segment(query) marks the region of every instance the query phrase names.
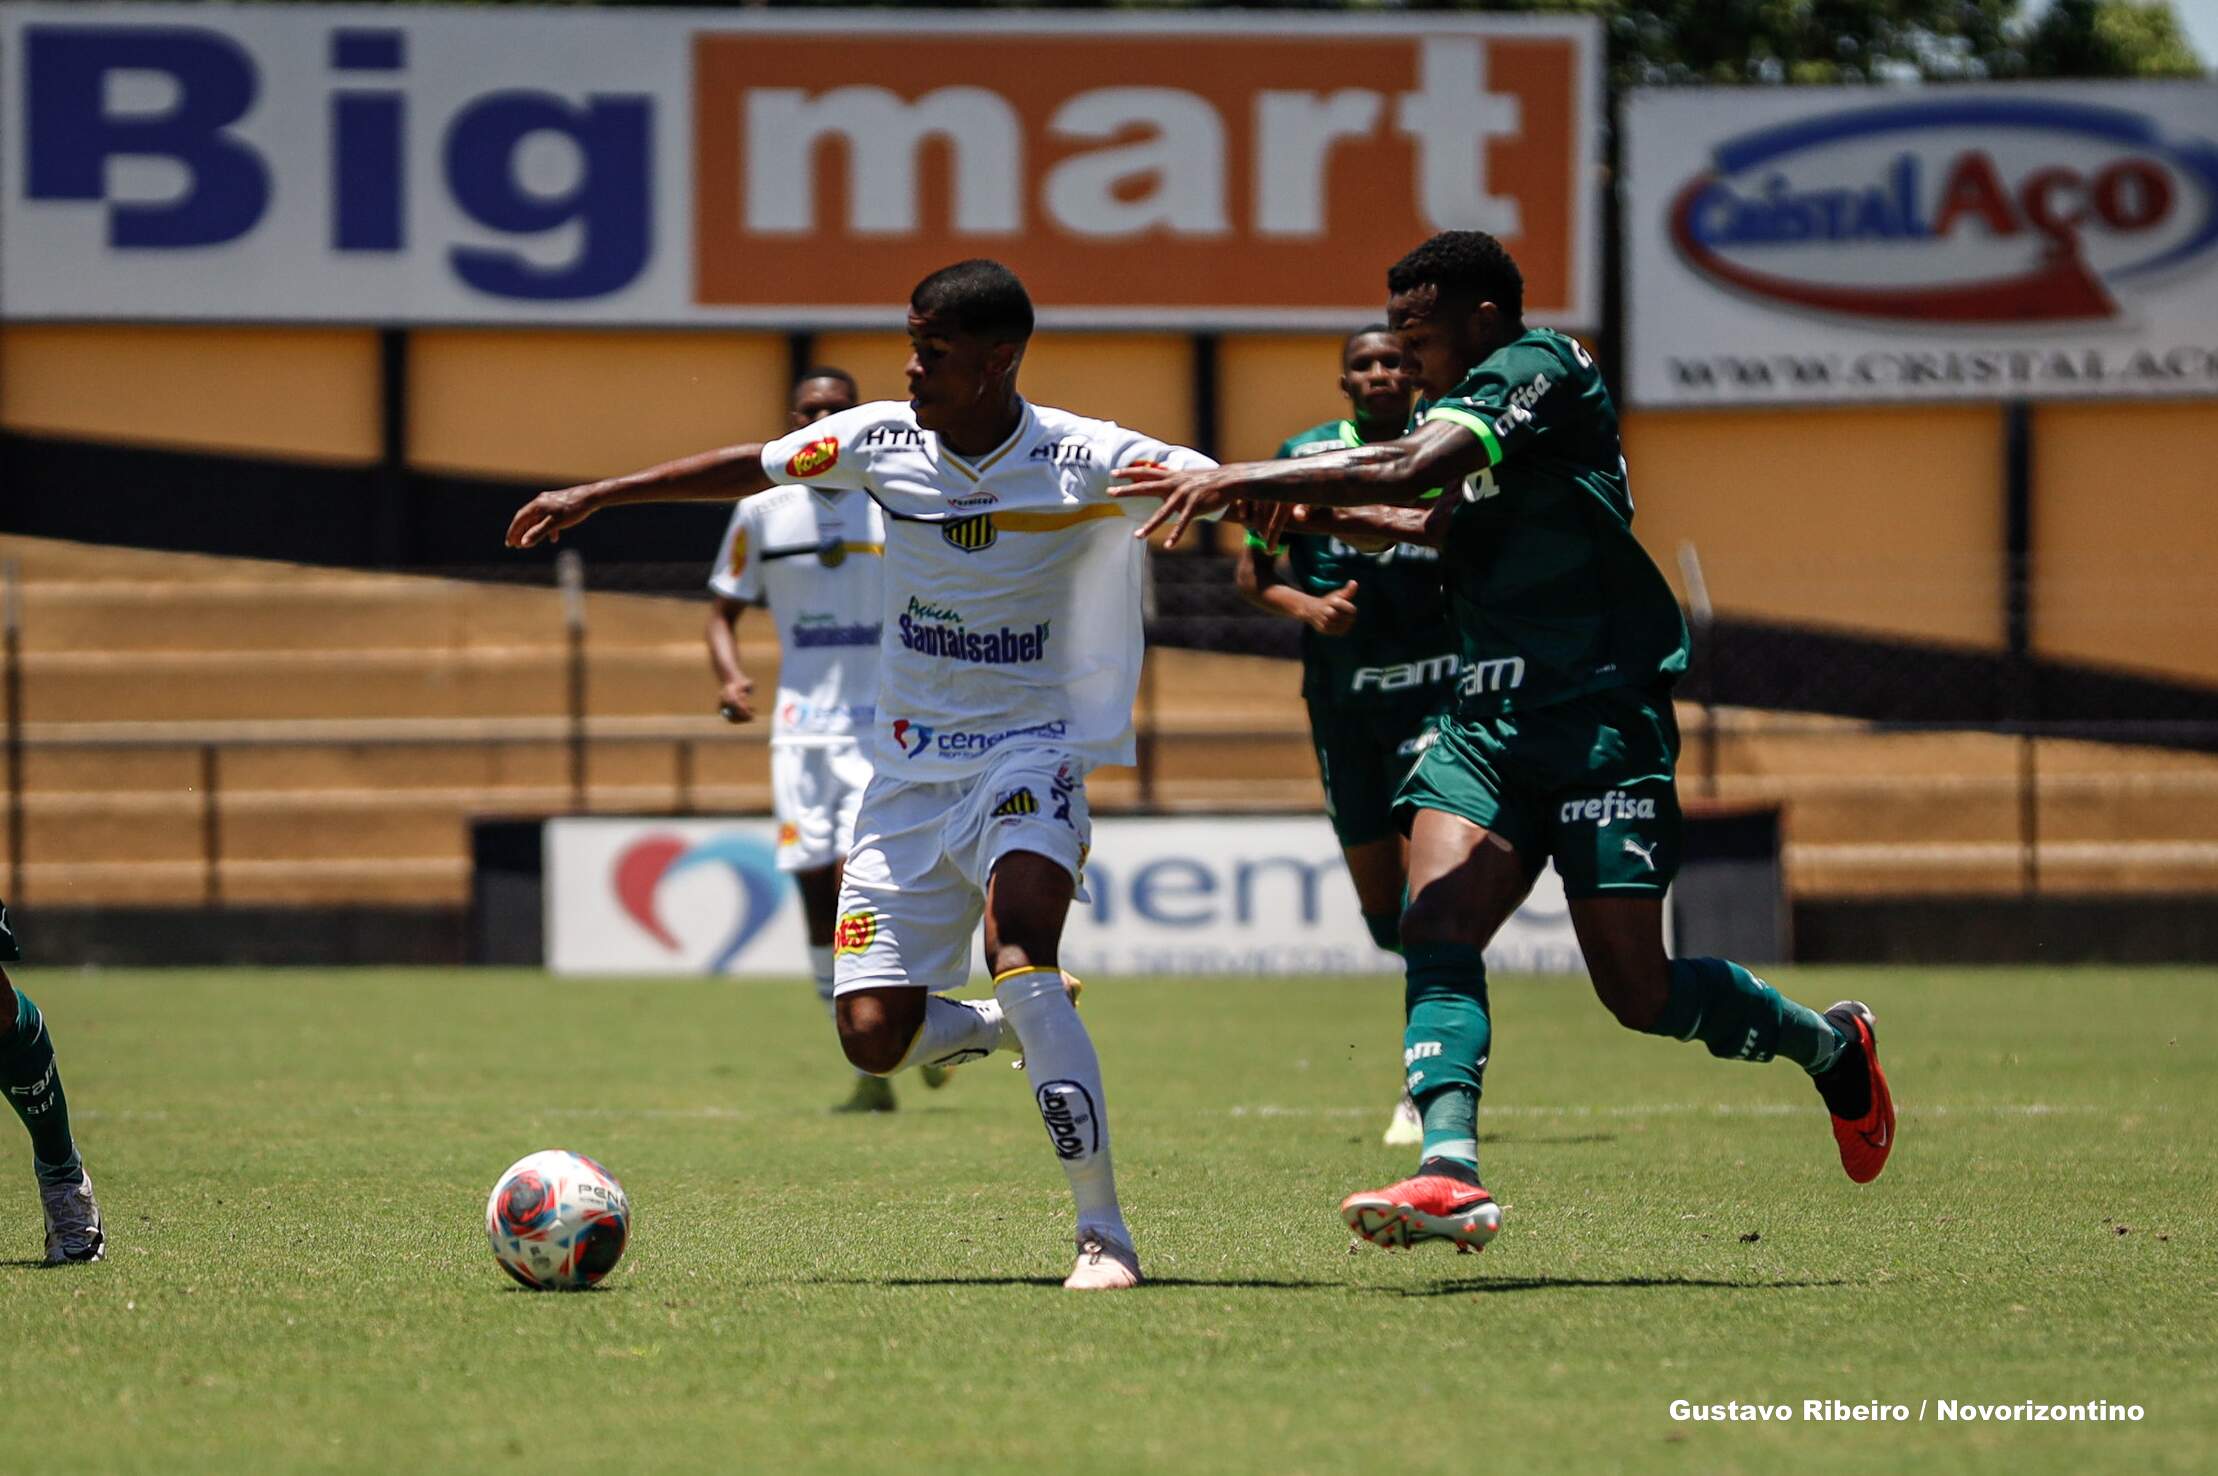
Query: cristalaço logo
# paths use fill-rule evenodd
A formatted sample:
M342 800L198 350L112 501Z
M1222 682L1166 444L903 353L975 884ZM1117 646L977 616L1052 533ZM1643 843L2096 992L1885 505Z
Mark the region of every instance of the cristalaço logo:
M2127 109L2057 99L1984 95L1884 104L1797 119L1726 140L1716 148L1710 168L1687 182L1669 206L1669 229L1677 251L1693 270L1735 291L1792 306L1867 319L1948 324L2102 320L2120 315L2116 289L2205 255L2218 245L2218 149L2210 141L2167 137L2151 118Z

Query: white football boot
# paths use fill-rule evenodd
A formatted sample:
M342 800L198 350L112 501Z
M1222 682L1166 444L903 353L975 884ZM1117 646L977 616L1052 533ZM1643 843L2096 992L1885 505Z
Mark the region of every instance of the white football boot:
M1410 1096L1406 1092L1400 1099L1382 1136L1382 1144L1391 1147L1413 1147L1423 1143L1423 1127L1421 1115Z
M1141 1285L1142 1279L1136 1254L1132 1247L1092 1227L1081 1227L1077 1261L1073 1271L1063 1284L1067 1290L1108 1290L1133 1288Z
M76 1181L53 1185L39 1184L46 1231L45 1260L52 1265L95 1262L104 1259L105 1241L101 1216L88 1175L80 1168Z

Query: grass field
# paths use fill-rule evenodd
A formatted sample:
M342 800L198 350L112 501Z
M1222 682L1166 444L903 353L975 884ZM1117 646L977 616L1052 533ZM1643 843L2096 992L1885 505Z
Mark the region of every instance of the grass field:
M1483 1154L1507 1227L1486 1255L1352 1253L1332 1206L1407 1164L1376 1144L1398 1076L1398 989L1375 982L1097 982L1085 1003L1106 1063L1118 1166L1152 1287L1116 1297L1067 1295L1067 1196L1020 1078L998 1057L930 1097L905 1080L900 1114L858 1121L821 1111L844 1084L816 1003L804 986L571 982L512 972L23 973L54 1025L76 1120L110 1222L111 1260L93 1268L38 1269L37 1212L21 1137L0 1137L0 1471L515 1471L600 1465L650 1471L1342 1472L1370 1467L1576 1471L2210 1470L2218 1458L2217 976L2207 971L1789 972L1779 982L1813 1003L1859 994L1875 1006L1904 1125L1888 1175L1860 1190L1841 1177L1815 1095L1791 1066L1738 1066L1620 1031L1578 983L1497 980ZM627 1261L597 1293L529 1294L498 1273L481 1233L485 1192L511 1159L549 1145L590 1152L624 1180L638 1219ZM2127 1424L1688 1424L1669 1418L1670 1401L1794 1403L1830 1395L1849 1401L2115 1402L2146 1408Z

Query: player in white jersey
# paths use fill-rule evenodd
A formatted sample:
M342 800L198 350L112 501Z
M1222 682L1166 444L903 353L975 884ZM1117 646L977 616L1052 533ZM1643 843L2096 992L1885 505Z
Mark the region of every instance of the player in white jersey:
M634 502L752 497L779 483L867 490L888 519L874 778L865 794L844 876L835 945L837 1024L849 1060L876 1075L1019 1048L1043 1121L1077 1200L1078 1262L1065 1285L1080 1290L1137 1286L1140 1267L1116 1197L1099 1061L1057 965L1062 924L1079 888L1090 831L1084 784L1093 765L1134 761L1131 713L1142 655L1141 546L1130 533L1150 509L1110 497L1111 473L1138 464L1203 469L1210 459L1109 423L1027 403L1015 383L1034 315L1021 283L999 263L969 260L925 277L909 301L909 401L865 404L773 441L708 452L612 480L542 494L518 512L508 531L511 546L537 545L602 508ZM943 997L969 978L969 938L982 915L994 998L966 1002Z
M833 942L841 869L871 766L863 747L873 726L883 602L883 519L866 494L840 488L790 487L738 502L709 577L712 607L705 630L711 665L718 683L721 716L737 724L757 717L754 683L741 666L735 630L748 605L767 605L781 648L778 688L771 706L771 767L778 867L793 874L804 910L812 975L827 1011L833 1007ZM789 419L796 430L856 406L855 380L842 369L820 368L803 372L793 389ZM838 1111L891 1111L896 1105L891 1081L857 1069L852 1096ZM921 1073L928 1087L943 1085L946 1071L929 1066Z

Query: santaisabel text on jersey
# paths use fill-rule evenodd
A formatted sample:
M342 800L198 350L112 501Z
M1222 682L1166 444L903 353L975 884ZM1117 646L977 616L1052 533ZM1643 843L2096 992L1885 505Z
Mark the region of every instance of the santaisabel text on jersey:
M1057 747L1093 765L1134 761L1131 715L1143 649L1141 590L1144 546L1131 535L1153 501L1120 502L1109 495L1116 468L1147 460L1182 468L1212 466L1208 458L1113 424L1027 403L1009 440L982 456L964 457L918 426L905 402L868 403L815 423L765 447L762 464L773 481L817 490L846 489L867 493L884 516L885 581L874 750L881 773L904 779L943 780L973 774L1008 743Z

